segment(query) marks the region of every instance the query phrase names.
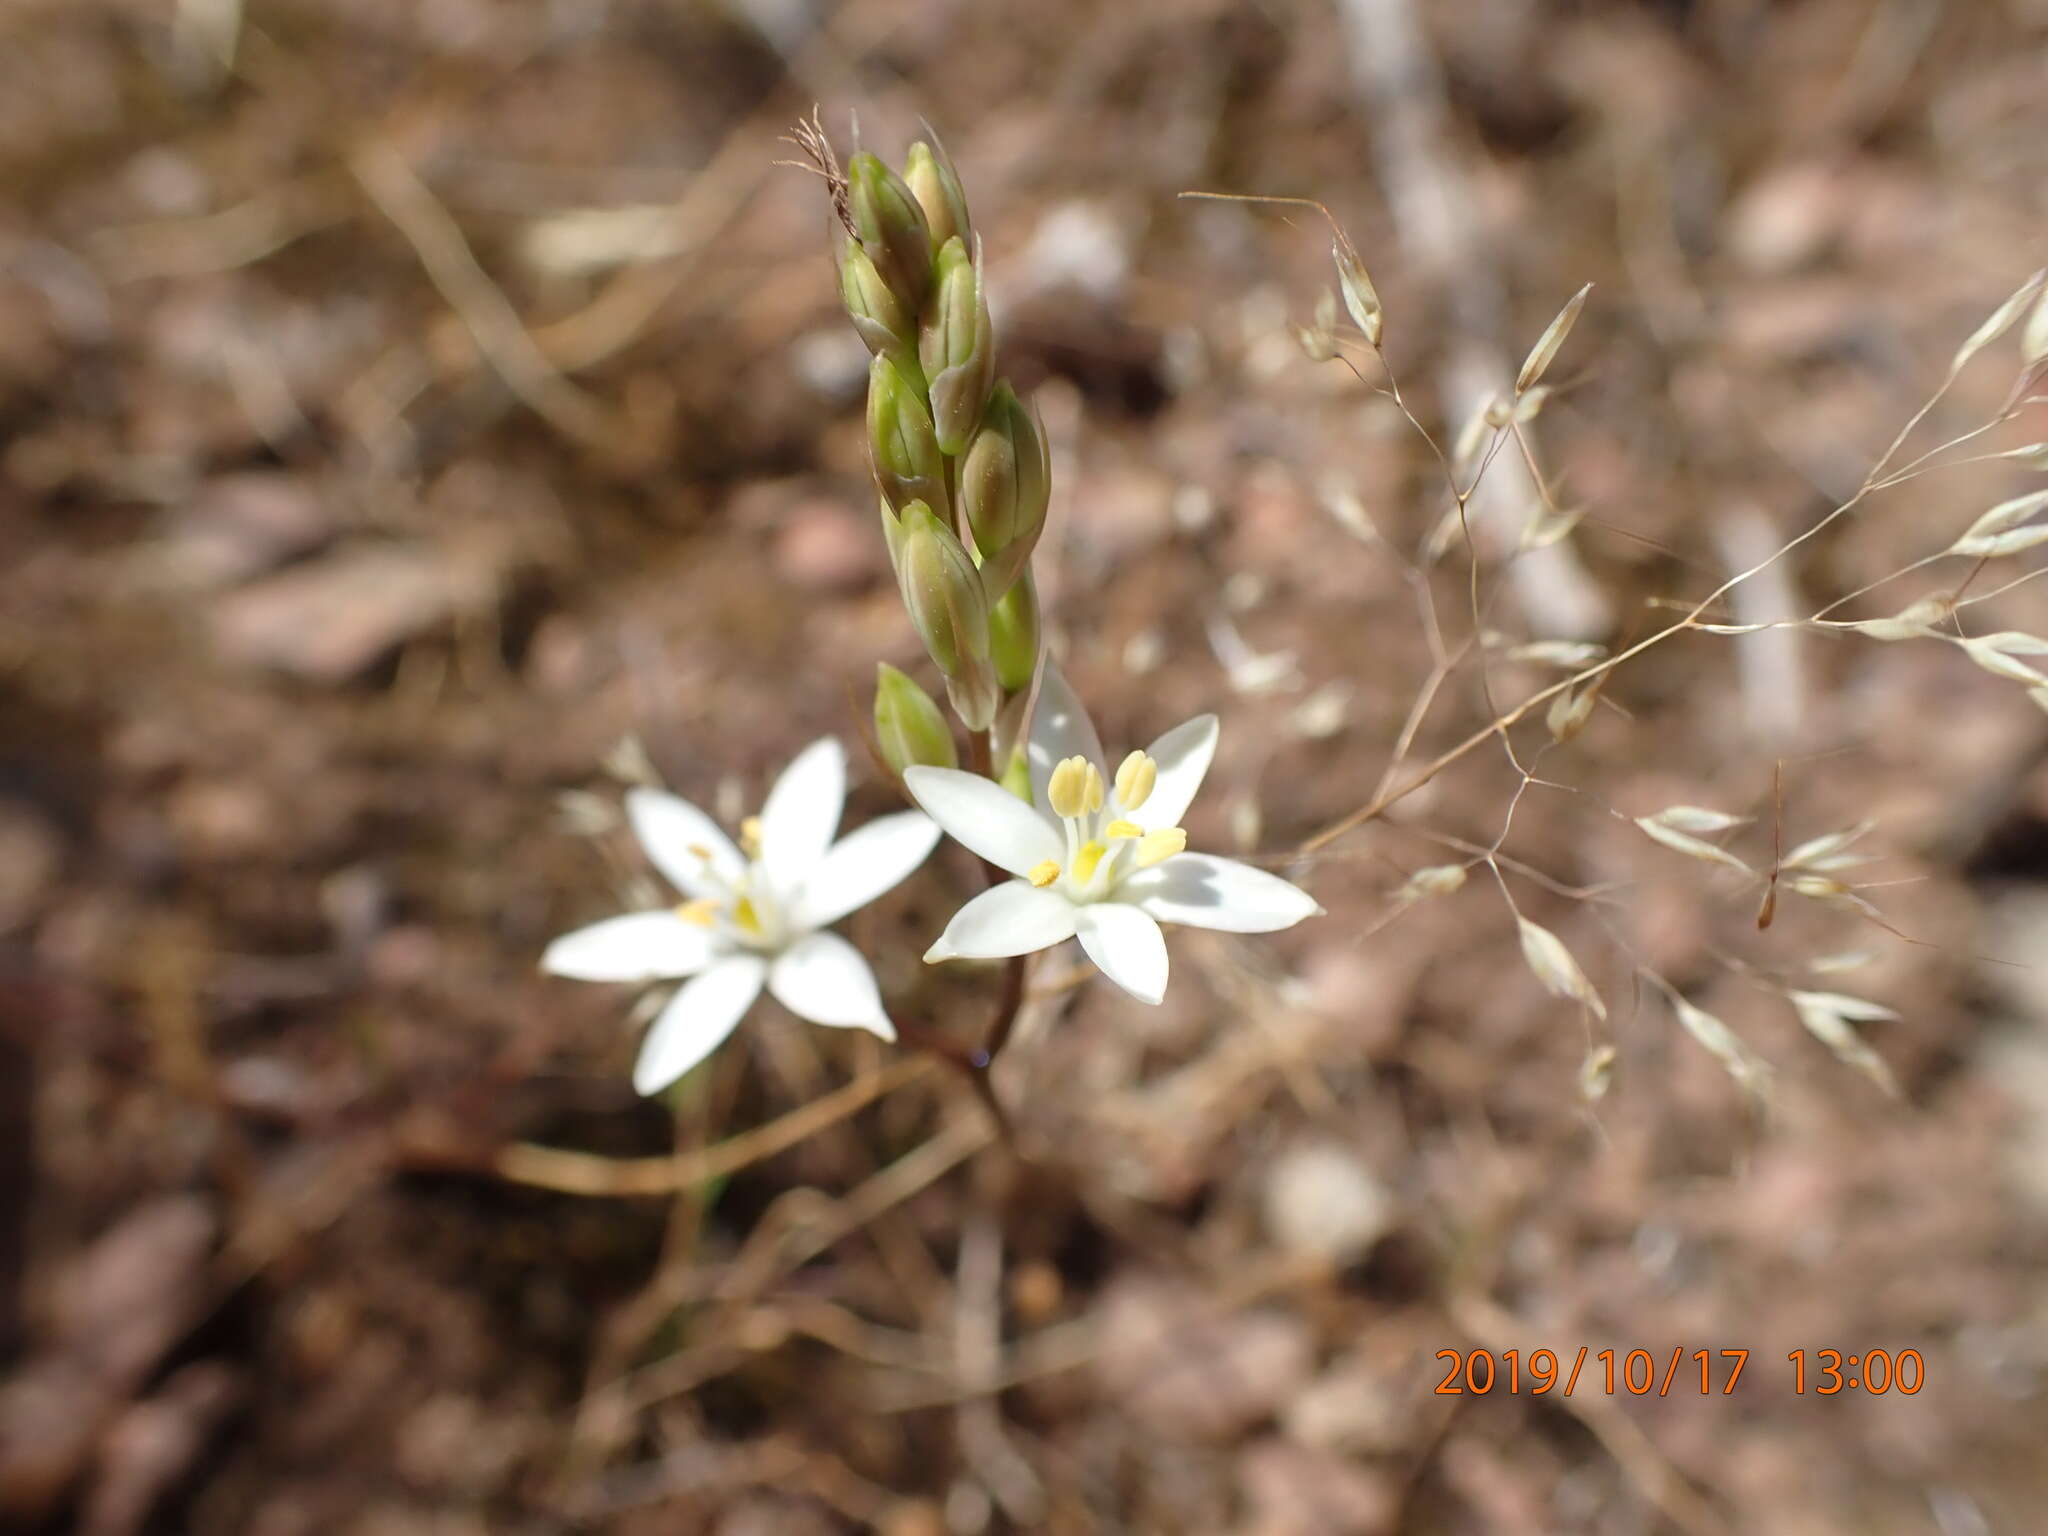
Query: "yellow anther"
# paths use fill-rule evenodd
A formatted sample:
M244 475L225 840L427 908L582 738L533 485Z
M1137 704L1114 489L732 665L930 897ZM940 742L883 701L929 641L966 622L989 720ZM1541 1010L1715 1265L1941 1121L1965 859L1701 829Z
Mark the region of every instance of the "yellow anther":
M733 908L734 922L748 933L759 936L763 930L759 916L749 896L741 896Z
M699 898L676 907L676 915L685 922L702 927L709 927L713 925L719 904L712 898Z
M1142 751L1133 751L1124 760L1116 772L1115 789L1120 807L1126 811L1136 810L1148 799L1157 782L1157 763Z
M1110 839L1122 839L1141 838L1144 834L1144 828L1127 819L1119 819L1110 823L1105 830L1105 836Z
M1184 829L1177 827L1167 827L1146 832L1140 840L1136 856L1136 866L1140 869L1149 868L1184 851L1188 840Z
M1103 789L1100 773L1084 757L1074 756L1063 760L1054 768L1047 784L1047 801L1054 814L1064 819L1078 816L1101 808Z
M1107 850L1104 844L1098 841L1090 840L1082 845L1075 856L1072 865L1072 875L1075 882L1084 885L1091 879Z
M688 851L701 863L709 865L713 862L713 852L707 845L693 844L688 845Z
M1061 865L1055 860L1047 859L1034 866L1028 873L1027 878L1034 887L1041 888L1048 887L1058 879Z
M759 858L762 836L762 824L760 816L751 816L744 819L741 825L741 848L750 859Z

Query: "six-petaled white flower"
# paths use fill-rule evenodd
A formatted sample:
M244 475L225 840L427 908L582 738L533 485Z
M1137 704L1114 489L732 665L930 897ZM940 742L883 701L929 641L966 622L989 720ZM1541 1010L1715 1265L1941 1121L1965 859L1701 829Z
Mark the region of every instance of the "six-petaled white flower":
M739 847L703 811L672 794L636 788L625 799L628 818L651 863L689 899L679 907L624 914L569 933L551 943L540 962L548 973L610 983L690 978L653 1020L634 1068L634 1087L648 1095L676 1081L723 1042L765 987L793 1013L819 1025L864 1028L886 1039L896 1038L868 963L844 938L822 930L895 886L923 862L937 840L939 829L917 811L884 816L834 843L845 795L846 753L829 737L806 747L776 781L758 818L747 820Z
M987 778L944 768L910 767L903 777L912 796L944 831L989 862L1018 877L978 895L957 913L925 959L999 958L1040 950L1075 936L1102 973L1144 1003L1159 1003L1169 974L1161 922L1243 933L1281 930L1323 910L1310 896L1285 880L1234 860L1188 852L1180 822L1210 765L1219 732L1214 715L1199 716L1167 732L1144 751L1129 754L1106 785L1102 749L1085 710L1057 670L1047 667L1027 747L1032 793L1031 805Z

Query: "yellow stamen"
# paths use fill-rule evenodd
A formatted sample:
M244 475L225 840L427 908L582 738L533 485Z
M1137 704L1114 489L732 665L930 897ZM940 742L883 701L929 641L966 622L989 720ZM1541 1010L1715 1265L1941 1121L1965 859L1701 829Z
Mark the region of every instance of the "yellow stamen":
M1107 850L1104 844L1098 841L1090 840L1082 845L1076 854L1071 867L1072 877L1077 884L1085 885L1092 877Z
M762 834L762 824L760 816L751 816L744 819L741 826L741 848L750 859L759 858Z
M1075 756L1063 760L1055 767L1047 783L1047 801L1054 814L1063 819L1079 816L1100 807L1102 800L1102 786L1099 771L1083 757Z
M1168 827L1153 830L1144 834L1140 840L1135 861L1138 869L1149 868L1184 851L1188 840L1184 828Z
M712 898L699 898L676 907L676 915L685 922L702 927L709 927L713 925L719 904Z
M1141 838L1144 834L1144 828L1127 819L1119 819L1110 823L1105 830L1105 836L1110 839L1120 839Z
M688 851L703 864L710 865L713 861L713 852L708 846L700 844L689 844Z
M758 914L750 897L742 896L732 909L735 923L746 931L757 936L761 935L762 927Z
M1047 859L1034 866L1028 873L1027 878L1034 887L1043 888L1049 886L1057 880L1060 872L1060 866L1056 860Z
M1141 751L1132 751L1116 771L1115 792L1121 808L1127 811L1135 811L1148 799L1156 784L1157 774L1157 762Z

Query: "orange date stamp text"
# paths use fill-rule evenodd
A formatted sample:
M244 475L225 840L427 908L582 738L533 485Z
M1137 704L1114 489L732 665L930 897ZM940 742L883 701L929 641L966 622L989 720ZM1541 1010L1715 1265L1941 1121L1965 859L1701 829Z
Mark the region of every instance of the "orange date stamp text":
M1750 1365L1750 1349L1687 1349L1680 1344L1666 1353L1643 1349L1507 1350L1445 1348L1435 1354L1446 1370L1435 1388L1436 1395L1508 1395L1591 1394L1669 1397L1672 1393L1733 1396ZM1771 1374L1797 1394L1827 1396L1847 1391L1913 1396L1925 1385L1925 1365L1918 1349L1849 1351L1830 1349L1789 1351L1784 1368Z

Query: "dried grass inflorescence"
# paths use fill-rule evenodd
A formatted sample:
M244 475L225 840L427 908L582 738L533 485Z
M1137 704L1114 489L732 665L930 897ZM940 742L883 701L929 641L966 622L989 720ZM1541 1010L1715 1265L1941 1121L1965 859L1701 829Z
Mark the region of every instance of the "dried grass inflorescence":
M1607 1028L1609 1005L1563 936L1522 913L1507 876L1534 874L1503 853L1518 810L1532 787L1564 788L1538 773L1539 762L1586 731L1621 667L1686 632L1745 638L1769 630L1848 631L1881 641L1931 640L1952 645L1983 671L2023 687L2032 702L2048 710L2048 639L2015 629L1969 634L1962 616L2040 574L2033 570L1973 595L1968 591L1992 563L2048 544L2048 492L2032 491L2003 500L1976 518L1946 546L1886 579L1892 581L1943 561L1971 561L1963 578L1879 619L1829 617L1872 589L1868 585L1808 615L1726 623L1722 606L1877 495L1927 474L1967 464L2000 462L2035 471L2048 468L2048 443L1966 454L1961 451L2043 403L2048 366L2048 274L2036 273L2002 302L1956 351L1942 384L1911 418L1855 490L1806 529L1697 598L1668 603L1681 617L1612 650L1573 636L1536 636L1520 643L1493 630L1494 580L1517 559L1565 540L1581 524L1585 509L1560 506L1539 463L1533 430L1555 387L1547 382L1587 304L1591 284L1573 294L1529 349L1511 388L1468 418L1447 450L1410 409L1382 347L1388 312L1354 244L1324 204L1299 199L1246 197L1229 200L1312 207L1330 223L1336 288L1318 298L1312 323L1295 331L1308 358L1346 367L1388 399L1428 445L1443 474L1444 511L1412 560L1388 542L1349 487L1334 485L1325 497L1339 523L1377 553L1400 561L1422 602L1439 664L1420 689L1378 788L1366 803L1307 840L1302 853L1323 853L1342 837L1377 820L1453 766L1494 742L1520 779L1495 836L1461 863L1418 868L1394 891L1387 922L1423 901L1460 890L1472 868L1488 869L1515 922L1524 964L1546 991L1580 1006L1590 1027ZM1771 927L1782 893L1917 944L1845 877L1868 858L1850 848L1871 824L1820 834L1759 866L1725 843L1755 818L1689 804L1640 815L1609 811L1670 852L1718 871L1733 891L1757 898L1755 929ZM1880 1004L1799 984L1798 972L1755 968L1730 957L1735 974L1776 994L1808 1033L1889 1094L1899 1092L1895 1077L1857 1028L1899 1017ZM2002 403L1976 424L1908 456L1906 448L1964 371L2017 327L2018 372ZM1762 1058L1642 960L1631 957L1627 969L1668 998L1677 1021L1760 1109L1768 1105L1770 1070ZM1504 457L1519 461L1536 491L1519 538L1503 558L1475 538L1470 513L1476 491ZM1456 744L1416 768L1407 757L1452 673L1473 665L1491 718ZM1428 572L1459 550L1466 556L1469 640L1455 646L1431 594ZM1502 661L1556 665L1567 674L1509 706L1498 701L1492 667ZM1596 1036L1587 1047L1579 1088L1588 1102L1605 1094L1616 1068L1613 1044ZM1629 948L1602 914L1600 893L1576 893L1622 950ZM1533 716L1542 720L1543 737L1524 741L1515 729ZM1809 976L1840 968L1819 955L1804 967ZM1339 327L1339 303L1355 331ZM1377 377L1355 360L1361 350Z

